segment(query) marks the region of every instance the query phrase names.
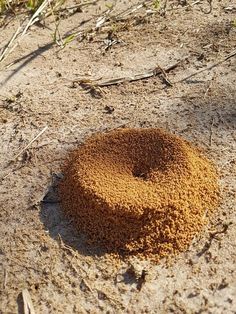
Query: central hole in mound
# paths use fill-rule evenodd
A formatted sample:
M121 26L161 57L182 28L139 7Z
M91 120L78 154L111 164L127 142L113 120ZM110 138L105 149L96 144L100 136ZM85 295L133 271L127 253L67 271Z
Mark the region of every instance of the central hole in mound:
M133 176L140 179L144 180L148 180L148 172L140 170L135 169L133 172Z

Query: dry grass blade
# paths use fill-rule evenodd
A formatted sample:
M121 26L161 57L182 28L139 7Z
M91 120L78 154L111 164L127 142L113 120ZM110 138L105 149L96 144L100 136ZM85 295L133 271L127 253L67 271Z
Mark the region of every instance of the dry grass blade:
M82 31L78 31L74 33L72 33L68 36L73 36L73 40L74 40L80 37L81 37L82 40L86 34L95 32L102 28L102 27L107 26L111 24L115 21L119 21L125 19L125 18L143 8L144 8L153 3L153 1L144 1L136 5L132 6L128 9L123 11L120 13L112 15L111 13L112 13L115 7L116 3L117 2L114 3L112 7L105 11L101 16L96 19L95 24L94 26ZM88 2L88 4L95 4L92 2Z
M79 4L66 7L65 8L64 10L67 10L80 9L85 6L97 4L96 3L99 1L95 0L94 1L90 1L79 3Z
M22 292L23 303L24 309L24 314L35 314L35 312L31 298L31 297L28 290L26 289L25 288Z
M32 16L24 28L24 21L22 24L17 30L3 50L0 56L0 62L7 58L8 55L16 48L20 41L24 36L27 32L29 28L39 20L39 17L45 9L50 2L50 0L44 0L42 4L40 6Z
M25 20L21 25L3 49L0 55L0 62L6 59L9 55L18 45L31 26L37 22L42 19L42 13L44 18L48 17L56 12L60 11L61 6L64 1L56 1L52 6L53 0L44 0L43 2L36 11L30 19L26 26L24 28ZM126 18L130 15L133 14L143 8L146 8L154 2L150 0L148 1L143 1L116 15L111 15L111 12L115 9L116 2L101 16L96 20L95 25L91 28L73 33L69 34L65 39L66 41L69 36L69 42L73 41L79 37L83 38L87 32L95 32L103 26L108 25L114 21L118 21ZM90 1L83 2L76 6L78 8L84 6L93 5L99 1L94 0ZM66 45L62 44L60 45L62 48ZM68 9L65 8L61 10Z
M8 51L11 47L15 40L19 34L21 30L21 25L20 28L19 26L17 30L13 35L11 39L10 39L8 43L5 47L4 49L3 47L0 57L0 62L4 60L6 55Z
M131 7L114 16L112 16L112 19L117 21L126 18L133 13L134 13L143 8L153 4L153 0L149 1L142 1L141 3L134 5Z

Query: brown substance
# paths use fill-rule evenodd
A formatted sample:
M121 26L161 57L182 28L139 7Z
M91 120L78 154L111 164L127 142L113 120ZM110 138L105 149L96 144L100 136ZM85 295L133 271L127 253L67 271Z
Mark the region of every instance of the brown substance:
M65 177L60 187L61 198L63 207L66 213L73 216L80 232L85 232L91 243L103 246L109 251L130 254L139 254L147 256L155 255L157 258L180 252L188 246L193 237L201 228L205 222L206 212L211 212L218 204L219 194L216 171L209 161L201 155L199 151L182 139L158 129L119 129L106 134L99 134L91 137L78 149L72 152L64 169Z

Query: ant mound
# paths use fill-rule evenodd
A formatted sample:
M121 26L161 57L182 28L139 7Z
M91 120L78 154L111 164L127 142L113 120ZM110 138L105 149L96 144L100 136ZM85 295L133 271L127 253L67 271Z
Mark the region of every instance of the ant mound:
M130 255L135 254L159 258L177 253L186 249L195 235L202 227L206 221L206 212L210 213L219 203L219 190L217 182L217 174L214 167L200 152L183 139L159 129L149 128L151 129L120 129L104 134L94 135L76 150L71 153L64 167L64 178L59 188L63 209L74 221L79 231L86 234L89 243L102 246L110 252L116 252Z

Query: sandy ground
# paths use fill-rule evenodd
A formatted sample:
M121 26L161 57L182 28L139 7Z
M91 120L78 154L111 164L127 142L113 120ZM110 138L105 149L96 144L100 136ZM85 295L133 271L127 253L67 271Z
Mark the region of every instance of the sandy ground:
M197 2L173 1L167 2L166 14L144 14L145 10L138 11L124 21L109 24L94 35L88 34L84 41L73 41L63 49L52 43L55 24L52 18L47 20L45 26L34 26L20 44L1 65L0 80L1 93L0 100L0 177L0 313L22 313L21 293L25 288L29 290L36 313L236 313L236 213L235 209L236 163L235 155L236 147L236 56L232 57L211 69L206 68L223 59L236 48L236 28L231 25L236 11L235 2L222 0L213 2L211 11L208 15L209 3L202 1ZM215 163L219 171L222 201L210 223L192 243L188 251L176 257L169 263L163 260L158 264L132 259L114 264L107 255L100 252L99 248L89 249L60 210L59 200L54 191L61 174L60 166L68 151L76 146L94 132L110 130L121 126L136 127L162 127L185 138L205 150L206 155ZM177 67L167 73L167 79L164 74L135 82L86 90L78 83L80 78L108 80L114 78L142 73L159 66L164 69L177 62ZM62 35L94 24L104 8L104 1L96 3L75 14L62 16L59 28ZM0 32L1 47L6 43L18 26L18 22L14 20ZM106 40L110 29L115 29L115 39L119 42L106 50ZM138 1L119 1L114 12L120 12ZM46 127L48 128L27 149L20 153L23 148ZM146 270L145 281L140 290L140 274ZM184 77L201 70L205 71L181 82ZM173 83L169 87L165 79Z

